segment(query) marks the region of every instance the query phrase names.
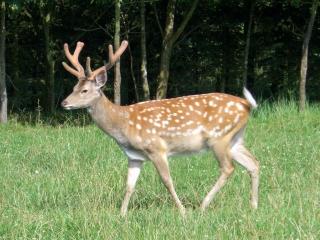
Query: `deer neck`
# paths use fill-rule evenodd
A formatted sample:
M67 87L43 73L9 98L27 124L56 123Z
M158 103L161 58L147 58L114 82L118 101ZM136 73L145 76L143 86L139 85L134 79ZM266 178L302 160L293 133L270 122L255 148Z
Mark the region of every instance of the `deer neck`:
M126 142L126 139L124 135L124 128L125 124L122 123L126 122L127 117L128 119L128 114L123 107L112 103L101 91L101 97L93 104L88 108L88 111L94 121L98 126L102 130L114 138L117 142L122 143Z

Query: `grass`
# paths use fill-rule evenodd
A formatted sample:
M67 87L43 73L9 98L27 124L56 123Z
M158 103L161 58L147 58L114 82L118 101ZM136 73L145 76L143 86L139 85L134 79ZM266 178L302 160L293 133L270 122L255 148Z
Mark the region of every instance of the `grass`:
M129 206L128 218L124 219L120 217L119 212L124 191L127 168L126 158L115 143L92 124L73 125L69 118L65 124L48 125L40 121L34 124L22 123L13 117L8 124L0 127L0 239L238 239L320 239L320 128L319 124L320 108L310 105L305 113L298 113L295 105L291 103L279 104L262 106L254 113L247 130L246 144L259 159L261 166L260 205L257 211L250 209L249 202L250 178L241 166L237 166L235 172L226 186L217 196L205 213L201 214L198 207L219 173L217 164L210 153L189 156L176 157L170 160L171 169L177 192L187 209L187 218L182 219L156 173L151 163L146 163Z

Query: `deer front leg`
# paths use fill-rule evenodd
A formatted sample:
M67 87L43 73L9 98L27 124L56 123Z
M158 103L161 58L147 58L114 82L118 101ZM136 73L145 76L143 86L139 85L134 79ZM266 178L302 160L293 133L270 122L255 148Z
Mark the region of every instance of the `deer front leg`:
M177 195L174 187L173 182L171 177L168 163L166 154L156 153L150 155L150 159L153 163L157 170L162 180L162 181L170 193L172 197L182 216L186 215L185 214L185 209Z
M131 196L134 191L136 183L140 174L141 169L143 162L143 161L129 159L128 164L128 172L126 189L126 193L124 199L122 203L121 210L121 216L125 216L127 212L128 206Z

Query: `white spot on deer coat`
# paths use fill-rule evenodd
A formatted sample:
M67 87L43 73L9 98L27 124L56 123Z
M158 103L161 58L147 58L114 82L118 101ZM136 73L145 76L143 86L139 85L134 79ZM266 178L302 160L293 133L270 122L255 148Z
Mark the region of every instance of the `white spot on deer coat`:
M186 125L190 125L194 123L191 119L190 121L187 122Z
M225 132L229 131L232 127L230 124L226 126L225 126L224 130Z
M240 103L237 103L236 106L237 107L239 111L243 111L244 110L244 106Z
M235 123L239 123L238 122L240 118L240 116L241 115L237 114L233 122Z
M176 129L176 127L169 127L168 130L171 131L175 131Z
M227 106L230 107L235 105L235 102L231 101L227 103Z
M154 122L154 126L161 127L161 124L157 122Z

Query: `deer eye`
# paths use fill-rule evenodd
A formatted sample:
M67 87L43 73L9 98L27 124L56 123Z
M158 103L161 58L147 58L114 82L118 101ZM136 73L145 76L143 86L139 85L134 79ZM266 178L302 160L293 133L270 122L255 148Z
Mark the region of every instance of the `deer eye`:
M81 91L81 94L87 93L88 91L89 90L85 89Z

